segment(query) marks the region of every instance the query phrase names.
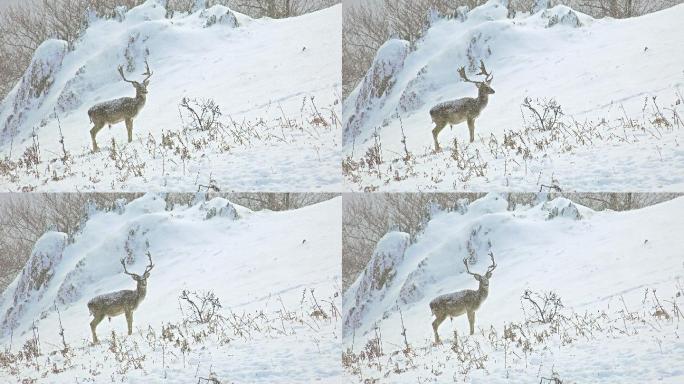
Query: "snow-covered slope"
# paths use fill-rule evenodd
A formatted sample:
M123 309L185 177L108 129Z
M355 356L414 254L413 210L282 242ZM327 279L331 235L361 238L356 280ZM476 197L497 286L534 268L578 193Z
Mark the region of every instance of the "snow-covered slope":
M222 6L217 6L167 18L161 1L151 0L111 20L93 20L71 51L63 41L49 40L39 47L31 65L21 80L0 104L0 154L17 163L33 141L33 132L40 147L40 162L34 175L28 175L21 163L15 171L4 166L0 179L1 189L97 190L191 190L212 181L223 189L297 190L332 189L341 182L338 170L340 146L337 118L339 114L341 5L295 18L276 20L266 18L255 20ZM136 94L134 88L120 78L116 68L121 64L128 79L141 81L147 59L152 73L145 106L134 120L134 143L126 146L126 129L123 122L104 129L96 136L102 152L90 154L90 123L87 110L98 102ZM213 132L190 132L177 138L173 134L192 119L192 113L178 106L184 98L205 100L212 99L220 108L222 126ZM127 159L118 165L110 152L112 140ZM62 161L61 133L71 161ZM125 172L136 166L141 164L142 172ZM169 136L180 149L170 148ZM189 104L200 114L199 105Z
M617 213L610 211L596 212L562 198L507 212L507 199L494 193L471 203L464 213L440 213L434 216L416 242L404 249L392 245L401 234L391 232L379 244L368 268L345 293L343 302L345 346L357 354L380 333L385 356L376 360L384 369L363 367L364 378L388 376L385 382L443 382L444 378L463 377L466 382L512 383L539 382L539 375L549 377L553 368L565 382L615 382L621 378L629 382L679 382L684 376L677 361L684 350L684 343L676 334L683 315L674 311L672 302L682 304L684 277L681 235L683 229L684 197L642 209ZM555 292L565 305L564 314L590 314L584 321L605 312L605 316L594 321L606 329L591 329L592 336L577 334L567 340L558 340L555 332L547 329L548 342L516 350L516 339L499 338L503 329L522 322L531 312L523 313L521 296L528 289L533 292ZM463 258L471 259L471 272L484 273L490 261L487 254L492 251L497 265L490 280L488 296L476 314L476 334L468 337L468 321L465 315L444 321L439 329L444 345L434 346L429 302L438 295L465 289L477 289L478 282L464 271ZM472 357L458 362L456 350L452 350L455 329L465 348L476 346L487 357L482 369L466 369ZM401 358L391 353L404 347L401 315L412 351ZM387 277L368 291L365 283L371 273ZM527 325L525 332L532 337L545 328L541 325ZM668 315L658 314L652 303L656 294ZM621 315L628 309L641 314L622 322ZM616 327L630 329L607 336ZM504 352L505 339L512 342ZM578 331L587 325L578 323ZM357 364L346 367L353 371ZM608 321L617 318L614 325Z
M100 383L116 378L133 383L154 382L189 383L213 373L224 382L334 382L339 375L339 322L332 308L338 307L341 198L297 210L282 212L254 212L219 198L170 209L162 196L148 194L127 204L119 204L110 212L91 211L80 232L69 241L62 233L48 232L37 242L32 256L23 271L5 291L0 302L1 343L4 351L0 364L0 382L13 382L19 379L40 378L39 382L58 383L91 378ZM135 289L135 281L123 273L119 259L125 258L129 272L142 273L147 263L145 253L149 250L154 264L147 286L147 295L133 315L134 334L126 337L126 321L123 315L101 322L97 329L101 344L92 346L87 302L96 295L124 289ZM183 290L214 293L222 306L217 312L225 319L206 325L182 322L191 317L191 310L179 297ZM27 363L15 354L34 336L33 326L40 335L40 356L36 357L37 369L23 366ZM59 317L71 352L64 356L54 354L62 344L59 332ZM110 353L127 349L135 350L126 358ZM145 357L139 368L129 366L136 356ZM191 341L183 348L185 340L173 332L179 332ZM60 370L52 371L52 361ZM113 331L119 344L113 343Z
M594 19L561 5L531 15L521 14L510 20L502 1L492 0L460 17L436 21L410 51L406 41L391 40L381 47L370 71L344 102L343 138L346 153L355 163L350 164L346 179L350 189L377 188L391 190L538 189L540 184L556 184L574 190L652 190L684 188L681 166L684 159L680 146L682 135L682 87L684 83L684 51L680 50L684 4L631 19ZM431 108L440 102L465 97L477 97L477 87L460 79L456 69L464 65L471 80L482 80L477 74L481 59L494 77L491 85L495 92L475 123L476 143L468 145L468 129L465 122L443 130L439 137L443 153L433 153ZM562 107L564 126L556 131L515 134L534 121L534 113L521 106L527 96L541 114L537 101L553 99ZM383 165L364 165L368 149L379 143ZM407 162L402 136L402 128L410 158Z

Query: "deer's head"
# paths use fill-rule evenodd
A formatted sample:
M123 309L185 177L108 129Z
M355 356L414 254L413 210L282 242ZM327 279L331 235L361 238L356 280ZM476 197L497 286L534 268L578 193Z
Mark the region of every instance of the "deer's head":
M146 287L146 283L147 279L150 275L150 271L153 269L154 265L153 265L150 252L148 250L147 255L149 262L144 271L142 275L137 274L128 272L125 264L125 260L123 259L120 260L122 265L124 269L124 273L130 276L134 280L135 280L139 287L144 288Z
M146 72L142 74L145 78L140 82L135 81L126 79L126 78L123 72L123 66L118 66L118 71L123 80L132 84L136 90L136 95L144 96L148 93L147 88L149 84L149 79L152 75L148 65L147 60L145 60Z
M493 94L496 92L491 88L490 83L491 82L482 82L478 84L478 88L479 92L483 92L487 94Z
M470 272L468 266L467 257L463 261L466 268L466 272L471 275L480 283L483 288L488 288L489 284L489 280L492 276L492 272L497 266L494 260L493 253L490 251L489 255L491 259L492 264L488 268L484 275L479 274Z
M464 81L472 83L477 86L478 90L481 94L494 94L495 92L491 87L491 83L493 79L493 76L491 72L487 72L484 62L481 59L480 64L480 72L476 74L485 76L485 81L475 81L468 79L468 78L465 72L465 67L460 67L458 70L459 75Z

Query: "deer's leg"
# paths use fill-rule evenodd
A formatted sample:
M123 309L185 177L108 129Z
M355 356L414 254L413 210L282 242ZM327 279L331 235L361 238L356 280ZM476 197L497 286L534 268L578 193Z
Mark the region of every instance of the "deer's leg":
M132 311L128 311L124 313L126 318L128 330L128 335L131 335L132 333L132 323L133 319L132 316L133 312Z
M104 315L95 315L94 319L90 322L90 325L93 338L93 343L97 343L99 342L96 334L96 328L99 323L104 319Z
M440 151L440 147L437 139L438 135L445 126L447 124L444 122L435 122L436 126L435 127L432 131L433 139L434 139L435 149L436 152Z
M128 141L129 143L132 142L132 136L133 124L133 120L131 119L126 119L125 121L128 137Z
M473 335L474 333L475 316L475 312L473 311L468 311L467 314L468 319L470 328L470 335Z
M445 320L446 316L444 315L435 315L437 316L435 320L432 323L433 330L435 338L435 343L439 344L440 343L441 343L438 333L438 328L443 321Z
M468 119L467 122L469 130L470 137L470 141L471 143L474 142L474 134L475 128L474 119Z
M90 131L92 142L93 147L93 151L96 152L99 150L98 146L96 142L96 136L99 131L103 128L104 124L102 123L96 122L93 127Z

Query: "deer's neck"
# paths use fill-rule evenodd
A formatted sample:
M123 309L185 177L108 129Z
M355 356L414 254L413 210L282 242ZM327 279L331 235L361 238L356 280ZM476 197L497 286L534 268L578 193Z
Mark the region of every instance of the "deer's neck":
M145 94L141 92L136 92L136 97L135 97L138 103L138 108L142 108L145 104L146 100L146 94Z
M139 303L145 298L146 294L146 285L141 284L143 283L138 283L137 286L136 290L137 294L137 302Z
M481 89L478 89L478 101L479 111L483 110L486 106L488 102L488 94L483 88L479 88Z
M488 294L488 285L485 285L481 282L480 281L478 291L480 298L481 301L485 300L487 298Z

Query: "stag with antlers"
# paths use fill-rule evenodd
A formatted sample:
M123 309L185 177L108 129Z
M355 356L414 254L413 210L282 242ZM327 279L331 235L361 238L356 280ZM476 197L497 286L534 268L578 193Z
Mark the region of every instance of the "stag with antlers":
M132 329L133 313L146 296L147 280L154 266L149 250L147 254L149 262L142 275L128 272L124 259L120 259L125 273L135 280L137 284L136 290L123 290L100 295L95 297L89 301L87 305L91 314L95 317L90 323L94 343L98 343L98 339L96 333L96 326L106 317L114 317L125 313L128 329L128 335L132 335Z
M454 125L467 121L470 135L470 143L474 141L475 120L486 106L488 102L488 95L496 93L490 86L493 76L489 71L488 73L482 60L480 62L480 72L476 74L485 76L484 81L474 81L469 79L465 72L465 67L459 67L458 72L463 81L472 83L476 85L478 89L478 98L473 98L467 97L448 101L438 104L430 110L430 114L435 126L432 132L436 152L440 151L440 147L438 141L438 135L447 124Z
M99 150L96 140L97 133L106 125L110 126L120 122L125 121L128 137L128 143L132 141L133 120L144 106L146 101L147 87L149 84L149 79L153 74L150 70L146 59L145 61L146 72L142 74L145 78L140 82L129 80L125 77L122 66L118 66L118 72L124 81L132 84L136 91L135 97L124 97L99 103L90 108L88 112L91 121L94 125L90 132L92 141L93 151Z
M466 268L466 272L471 275L479 282L479 286L477 290L463 290L445 294L437 297L429 303L432 313L436 318L432 323L435 339L435 343L440 343L438 328L443 321L448 317L452 318L467 313L470 329L470 335L474 334L475 313L488 296L489 280L492 276L492 272L497 266L494 260L494 255L490 251L491 264L484 275L470 272L468 265L467 258L463 259Z

